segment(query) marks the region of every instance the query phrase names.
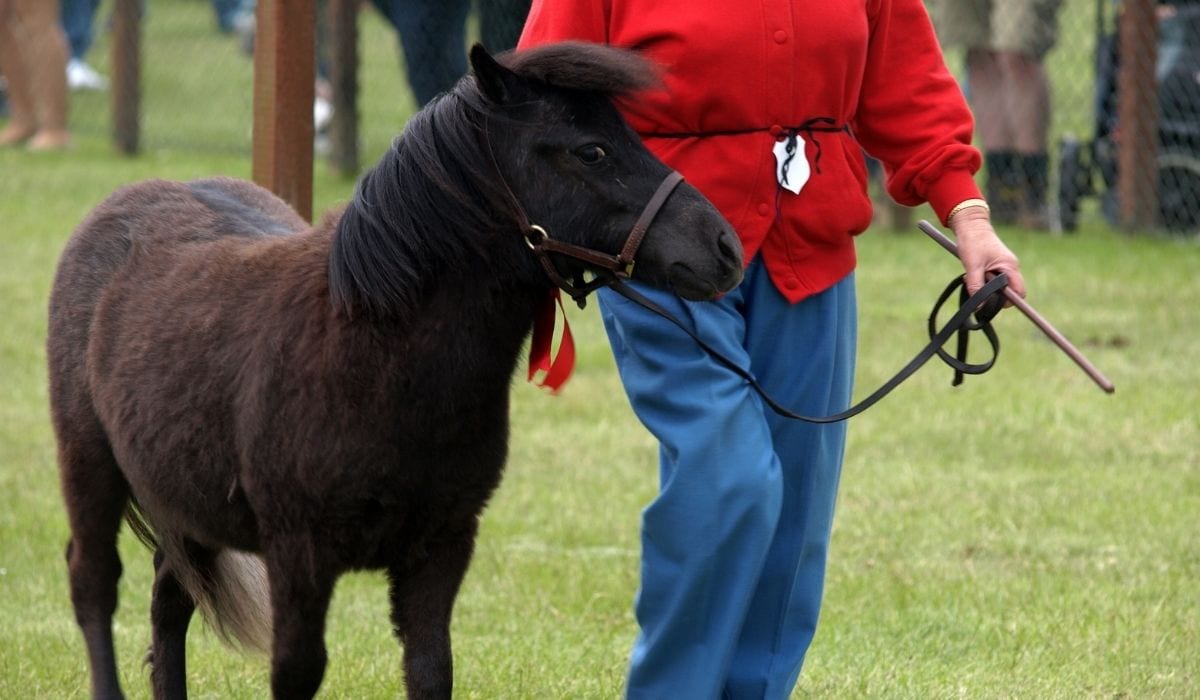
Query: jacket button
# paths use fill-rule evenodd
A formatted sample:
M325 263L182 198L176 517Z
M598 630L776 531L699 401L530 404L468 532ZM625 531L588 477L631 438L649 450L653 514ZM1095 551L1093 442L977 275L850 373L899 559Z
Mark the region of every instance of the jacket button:
M798 280L794 277L788 277L784 282L785 287L790 290L794 290L798 288L799 284Z
M760 203L758 206L758 213L762 216L768 216L770 212L770 206L766 203Z
M774 34L774 39L777 44L782 44L786 43L788 38L788 34L783 30L777 30Z
M774 124L769 127L769 133L777 140L781 140L785 134L784 130L782 126L778 124Z

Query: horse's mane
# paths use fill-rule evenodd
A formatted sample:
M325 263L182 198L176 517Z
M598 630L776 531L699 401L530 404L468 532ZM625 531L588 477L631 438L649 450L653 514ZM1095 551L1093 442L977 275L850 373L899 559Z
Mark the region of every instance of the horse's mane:
M433 270L461 270L473 261L484 260L503 265L487 247L495 232L516 234L517 221L509 193L493 167L486 132L488 123L514 119L484 97L471 75L416 113L379 162L360 179L353 197L337 223L329 259L329 285L333 304L351 317L360 313L378 317L403 315L416 305L420 282ZM615 98L656 84L657 74L650 63L631 52L582 42L567 42L501 55L497 61L520 76L562 89L585 91Z
M653 64L635 52L586 42L568 41L500 55L499 62L522 77L537 80L556 87L600 93L609 97L618 97L658 85L661 77Z

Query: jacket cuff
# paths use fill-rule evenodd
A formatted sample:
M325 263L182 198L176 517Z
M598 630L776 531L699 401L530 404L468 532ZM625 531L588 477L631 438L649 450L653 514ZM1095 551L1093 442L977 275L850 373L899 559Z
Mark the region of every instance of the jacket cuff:
M983 198L980 190L973 177L971 172L965 169L953 169L945 172L927 191L927 200L943 225L947 224L946 218L952 209L958 204L968 199Z

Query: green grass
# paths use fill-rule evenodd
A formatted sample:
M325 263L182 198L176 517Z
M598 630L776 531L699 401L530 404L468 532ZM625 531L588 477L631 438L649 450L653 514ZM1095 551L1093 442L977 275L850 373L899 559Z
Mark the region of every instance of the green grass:
M1024 262L1032 302L1088 353L1119 387L1106 397L1014 311L1000 317L1003 351L995 372L952 390L948 370L928 369L851 425L822 624L809 655L796 696L827 698L1200 698L1200 366L1197 362L1200 245L1156 236L1124 236L1093 226L1070 238L1003 231ZM45 301L56 257L72 227L114 187L144 177L188 178L214 174L248 175L248 123L236 100L248 99L248 64L211 31L206 2L153 2L147 38L146 153L132 160L115 156L107 140L102 95L76 99L76 147L63 155L0 151L0 636L0 698L67 698L87 695L84 649L68 603L62 552L67 532L58 492L44 378ZM630 609L637 582L639 512L656 490L655 446L628 412L594 309L570 312L582 354L577 375L558 398L515 383L512 454L505 480L485 516L477 553L458 602L454 622L457 694L466 698L611 698L619 694L634 626ZM861 241L860 297L862 312L860 395L876 386L920 346L926 308L956 269L954 261L921 236L871 232ZM387 628L386 586L379 575L359 574L342 579L330 612L324 697L393 697L401 693L399 651ZM372 15L364 16L364 154L372 159L398 129L411 100L396 68L393 38ZM149 555L130 537L122 538L125 567L115 631L124 684L131 697L147 697ZM200 698L257 698L266 696L266 662L225 649L199 624L190 638L190 690ZM317 210L347 197L353 184L317 166ZM211 56L218 70L197 70L196 56Z

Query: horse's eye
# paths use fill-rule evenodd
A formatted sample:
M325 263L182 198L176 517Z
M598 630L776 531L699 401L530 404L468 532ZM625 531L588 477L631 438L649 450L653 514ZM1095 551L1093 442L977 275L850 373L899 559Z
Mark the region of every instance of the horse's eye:
M576 149L575 154L581 162L587 165L594 165L600 162L606 155L605 151L599 144L590 144Z

